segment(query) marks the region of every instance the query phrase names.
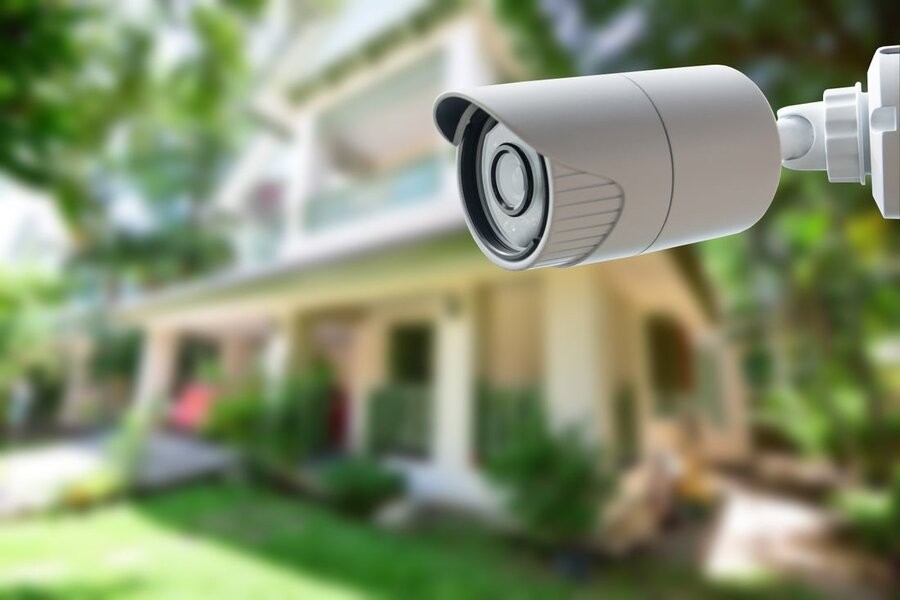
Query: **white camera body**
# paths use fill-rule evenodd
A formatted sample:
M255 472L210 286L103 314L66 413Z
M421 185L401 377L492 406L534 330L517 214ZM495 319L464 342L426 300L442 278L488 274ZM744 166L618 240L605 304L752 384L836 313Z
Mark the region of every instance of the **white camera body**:
M761 90L746 76L730 67L714 65L504 84L444 93L436 100L433 118L442 135L457 147L458 180L466 221L481 250L497 265L516 270L547 266L569 266L635 255L739 232L753 225L768 209L778 185L783 158L786 164L813 150L817 124L781 127ZM891 129L890 119L882 116L877 124L881 131ZM882 53L892 61L898 54Z

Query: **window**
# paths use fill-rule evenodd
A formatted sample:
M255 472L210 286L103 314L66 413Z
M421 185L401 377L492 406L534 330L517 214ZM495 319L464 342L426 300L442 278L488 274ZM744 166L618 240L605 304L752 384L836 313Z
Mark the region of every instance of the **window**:
M701 348L697 354L697 389L699 404L699 409L703 410L715 425L723 428L727 423L725 401L720 369L722 368L721 359L714 348Z
M692 392L694 371L693 358L688 337L683 328L676 320L670 317L657 316L649 319L647 323L647 334L652 384L657 397L657 411L663 415L674 415L681 407L682 402Z
M279 222L282 218L284 186L282 182L275 180L261 180L251 190L247 200L247 208L250 217L255 220L267 222Z
M430 382L432 377L433 345L433 331L431 326L425 323L397 325L390 333L389 346L389 377L392 382L410 384L426 384Z
M388 335L388 382L372 393L369 427L369 445L373 452L380 454L398 454L419 457L427 456L432 436L431 417L431 385L433 370L434 337L432 327L426 323L397 325Z
M640 425L637 410L637 401L633 389L629 386L619 388L613 398L613 417L615 425L615 457L620 466L624 467L631 466L639 456L640 450Z
M285 230L284 207L284 184L280 181L272 179L268 179L260 181L250 189L244 205L245 209L244 233L246 237L243 253L244 258L252 262L272 259L278 252Z

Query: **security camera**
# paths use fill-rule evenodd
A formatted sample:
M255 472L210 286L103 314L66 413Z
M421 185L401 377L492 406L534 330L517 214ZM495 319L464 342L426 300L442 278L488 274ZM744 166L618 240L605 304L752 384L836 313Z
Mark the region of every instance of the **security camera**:
M441 135L457 147L458 184L467 225L483 253L500 267L516 270L548 266L569 266L631 256L731 234L747 229L763 216L775 195L782 166L800 170L826 170L830 181L864 181L871 174L874 197L885 218L900 218L900 45L877 50L868 73L868 94L859 86L825 91L823 101L781 109L776 119L762 91L746 76L730 67L715 65L504 84L443 93L435 102L434 118Z

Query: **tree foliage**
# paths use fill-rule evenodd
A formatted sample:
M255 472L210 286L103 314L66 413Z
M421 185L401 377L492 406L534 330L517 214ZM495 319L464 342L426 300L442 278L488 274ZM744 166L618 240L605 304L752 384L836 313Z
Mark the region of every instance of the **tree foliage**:
M115 31L103 30L103 10L90 4L52 0L45 2L11 0L0 5L0 36L4 41L4 50L0 55L0 169L14 178L51 191L67 215L72 216L88 207L90 194L91 156L102 148L113 126L131 110L145 90L149 42L147 34L131 27Z
M229 251L214 223L209 222L205 208L247 121L243 107L250 75L246 62L246 39L261 4L259 0L146 4L137 15L129 12L128 4L94 2L13 0L0 6L0 28L6 45L0 57L0 172L49 192L76 230L81 248L75 273L91 273L84 281L94 286L99 278L115 290L123 277L152 285L221 266ZM131 218L121 219L124 205L130 205Z
M900 411L895 399L900 389L887 385L869 350L884 337L900 335L900 296L896 266L900 239L874 207L869 187L829 184L823 174L784 172L777 196L762 221L745 233L698 245L727 306L733 331L750 350L753 379L759 397L786 388L824 419L838 448L834 454L864 467L869 474L883 479L889 469L888 437L883 428L889 412ZM744 71L759 84L774 107L819 100L824 89L848 86L864 78L873 53L878 46L899 43L900 4L892 0L759 0L751 2L711 2L699 0L640 0L634 1L585 0L567 3L577 8L593 30L612 35L611 27L631 15L629 35L619 33L621 41L593 54L590 72L605 72L716 63L727 64ZM860 435L850 435L856 426L845 419L848 398L857 398L868 418ZM590 35L571 36L570 50L577 55L596 48Z

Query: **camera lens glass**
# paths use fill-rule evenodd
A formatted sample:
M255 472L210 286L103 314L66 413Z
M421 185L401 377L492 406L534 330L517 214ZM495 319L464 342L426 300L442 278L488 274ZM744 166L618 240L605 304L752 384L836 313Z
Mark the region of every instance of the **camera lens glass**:
M533 190L533 180L530 166L524 152L513 144L502 144L494 155L491 167L491 188L502 211L511 216L518 216L527 210L532 198Z
M458 165L459 181L468 222L483 247L505 260L516 261L526 258L537 249L546 229L549 209L547 170L542 156L503 124L498 122L483 111L477 111L469 120L460 145Z

